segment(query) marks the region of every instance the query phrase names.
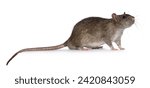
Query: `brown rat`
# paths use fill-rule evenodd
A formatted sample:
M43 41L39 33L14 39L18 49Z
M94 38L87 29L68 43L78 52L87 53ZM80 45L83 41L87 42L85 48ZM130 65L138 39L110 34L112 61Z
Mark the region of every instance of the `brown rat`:
M112 18L108 19L99 17L89 17L82 20L77 23L74 27L71 35L69 39L64 43L56 46L44 47L29 48L23 49L15 53L8 61L6 65L8 65L11 60L18 54L23 52L32 51L43 51L54 50L62 48L66 46L70 49L73 50L77 50L92 49L101 48L102 46L100 45L107 44L112 50L116 50L113 46L112 42L115 42L119 48L121 50L125 49L121 47L121 37L123 33L124 29L125 29L129 27L133 24L135 20L133 16L130 15L125 13L121 15L116 15L114 12L112 15Z

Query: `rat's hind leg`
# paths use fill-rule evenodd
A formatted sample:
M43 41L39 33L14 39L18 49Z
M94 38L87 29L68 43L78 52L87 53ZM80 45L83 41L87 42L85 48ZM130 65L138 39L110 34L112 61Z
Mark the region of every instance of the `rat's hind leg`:
M68 47L69 49L74 50L91 50L93 48L82 47L78 47L72 46L74 47Z
M77 46L69 45L68 48L72 50L88 50L92 49L92 48L81 46Z
M104 46L100 46L98 47L94 47L91 49L102 49L103 47Z
M81 50L82 48L82 47L71 45L73 44L69 44L68 47L70 50Z
M93 48L83 47L79 47L78 50L91 50Z
M69 47L71 46L67 47L71 50L78 50L78 47L73 46Z

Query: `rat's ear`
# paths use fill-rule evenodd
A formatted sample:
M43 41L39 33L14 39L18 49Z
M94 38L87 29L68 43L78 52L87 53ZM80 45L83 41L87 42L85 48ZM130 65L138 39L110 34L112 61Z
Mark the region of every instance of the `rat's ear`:
M112 19L116 21L117 23L117 16L114 12L112 15Z
M126 14L125 11L124 14Z

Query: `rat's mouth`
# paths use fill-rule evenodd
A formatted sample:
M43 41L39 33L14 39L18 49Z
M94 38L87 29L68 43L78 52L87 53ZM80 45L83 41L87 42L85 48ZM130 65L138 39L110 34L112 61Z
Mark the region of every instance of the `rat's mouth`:
M129 27L133 25L135 22L135 17L131 16L129 20L129 22L126 22Z
M135 17L132 17L131 19L134 25L135 19Z
M130 20L126 22L125 23L123 26L124 28L128 28L132 26L133 25L135 21L133 17L132 20Z

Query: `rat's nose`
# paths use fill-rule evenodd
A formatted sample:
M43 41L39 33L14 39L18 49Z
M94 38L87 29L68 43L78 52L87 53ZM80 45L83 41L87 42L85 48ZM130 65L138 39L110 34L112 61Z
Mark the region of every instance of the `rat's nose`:
M135 19L136 18L132 16L131 20L132 18L133 22Z

